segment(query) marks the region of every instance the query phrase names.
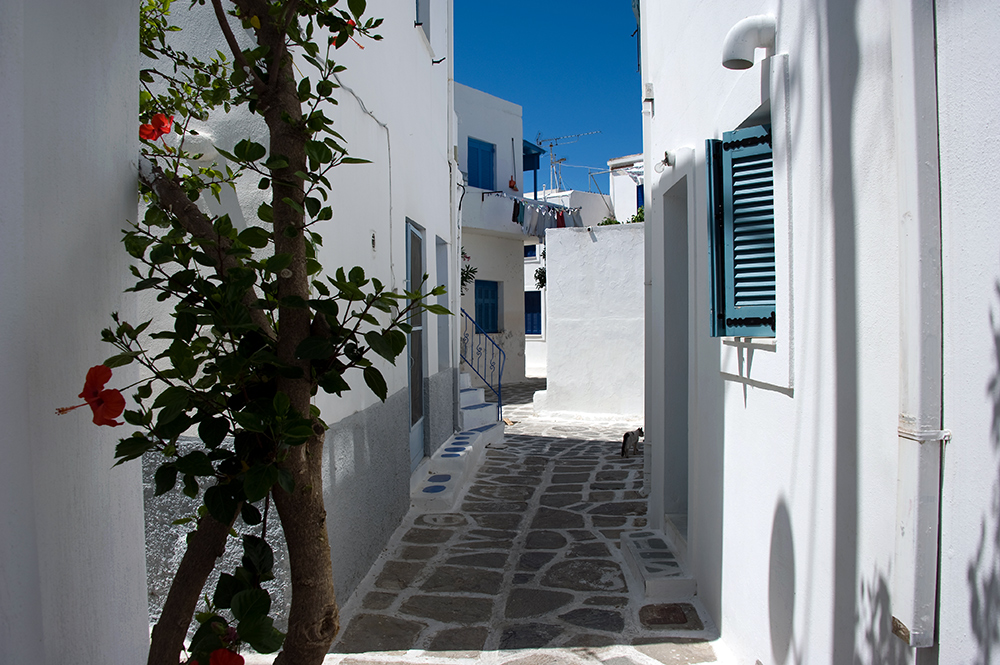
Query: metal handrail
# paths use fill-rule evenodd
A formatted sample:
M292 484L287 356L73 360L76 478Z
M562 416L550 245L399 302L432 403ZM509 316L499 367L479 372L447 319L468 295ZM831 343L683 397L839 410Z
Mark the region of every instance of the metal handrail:
M502 376L505 360L505 354L503 350L477 322L462 307L463 325L460 353L462 359L497 396L498 410L498 420L502 420ZM483 340L489 341L487 346ZM494 376L496 381L494 386L493 380ZM496 368L499 361L499 370Z

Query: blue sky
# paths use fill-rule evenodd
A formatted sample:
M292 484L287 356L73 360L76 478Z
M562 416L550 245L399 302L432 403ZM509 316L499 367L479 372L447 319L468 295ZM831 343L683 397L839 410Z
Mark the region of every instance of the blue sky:
M605 168L609 158L642 152L641 87L637 70L636 25L629 0L509 0L502 2L485 0L454 0L455 78L459 82L523 106L523 138L533 142L540 131L544 139L600 130L600 134L581 137L577 142L556 146L557 157L566 159L565 164ZM563 167L562 180L568 188L588 190L588 178L586 169ZM538 188L548 182L548 155L543 155ZM595 176L603 192L608 193L608 175ZM530 188L531 178L526 173L525 186Z

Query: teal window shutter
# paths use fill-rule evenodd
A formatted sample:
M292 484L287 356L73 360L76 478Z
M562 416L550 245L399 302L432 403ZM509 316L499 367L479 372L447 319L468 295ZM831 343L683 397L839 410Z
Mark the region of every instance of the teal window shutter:
M475 280L475 318L476 322L484 332L491 333L499 332L499 291L498 282L486 280Z
M491 191L495 189L494 167L495 161L495 145L469 137L468 142L468 153L467 162L469 185Z
M722 141L710 140L706 142L707 164L709 175L708 197L710 224L711 304L713 336L775 337L775 273L773 163L769 126L758 126L725 133Z

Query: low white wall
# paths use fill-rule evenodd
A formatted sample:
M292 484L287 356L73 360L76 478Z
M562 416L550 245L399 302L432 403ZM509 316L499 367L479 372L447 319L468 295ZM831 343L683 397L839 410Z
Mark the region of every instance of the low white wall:
M536 246L536 257L524 258L524 287L526 292L540 290L541 312L541 334L535 335L525 334L525 372L527 377L545 377L547 372L547 332L546 317L547 307L546 302L547 288L537 289L535 285L535 273L538 268L545 266L546 262L542 255L545 251L546 245L539 243Z
M601 227L548 229L546 241L547 283L547 389L544 398L536 399L536 410L543 412L571 412L585 414L613 414L641 418L644 410L644 316L643 267L644 223Z
M128 285L127 257L120 243L120 229L136 217L138 6L137 0L5 0L0 5L0 155L0 354L3 358L0 380L0 658L4 663L144 663L148 642L140 469L138 462L112 468L117 430L93 425L87 407L58 418L55 408L76 404L88 369L113 353L99 338L114 309L130 315L121 291ZM131 380L127 367L116 371L109 387L125 387Z

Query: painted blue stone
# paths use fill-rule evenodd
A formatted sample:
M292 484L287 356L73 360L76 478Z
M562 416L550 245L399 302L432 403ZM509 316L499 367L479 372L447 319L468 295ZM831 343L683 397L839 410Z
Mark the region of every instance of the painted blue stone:
M451 475L447 474L436 474L438 475L433 475L428 478L429 482L437 483L441 483L446 482L451 479Z
M423 491L425 493L438 493L443 491L447 488L443 485L432 485L424 488Z
M444 448L448 452L461 452L466 450L466 447L462 446L452 446L454 447L450 447Z
M440 456L443 458L453 458L460 457L460 455L456 453L445 453Z

